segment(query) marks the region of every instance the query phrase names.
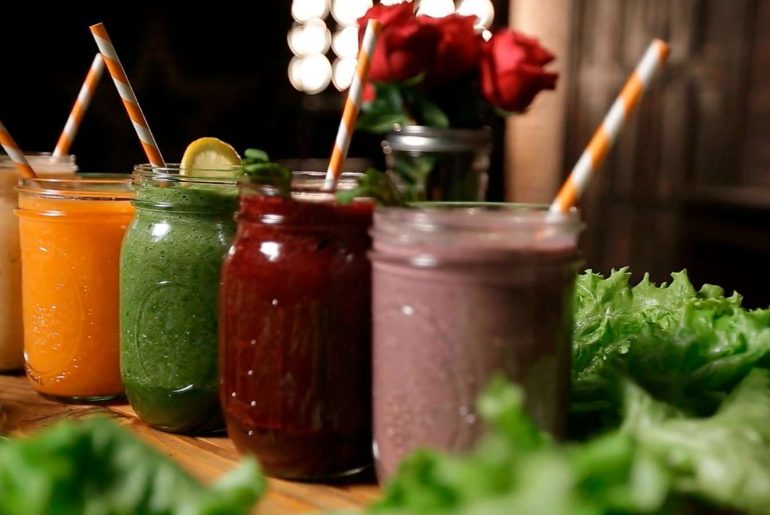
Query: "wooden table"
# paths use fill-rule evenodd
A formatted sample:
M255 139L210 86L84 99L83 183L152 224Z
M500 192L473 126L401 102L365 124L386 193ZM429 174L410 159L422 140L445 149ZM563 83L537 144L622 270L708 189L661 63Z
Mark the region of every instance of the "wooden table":
M33 391L24 375L12 376L0 376L0 405L4 414L3 430L9 437L28 435L61 419L75 419L96 414L109 416L170 457L195 476L204 481L212 481L237 465L238 455L228 437L193 437L170 434L152 429L139 420L131 408L125 404L103 406L62 404L46 400ZM270 479L268 492L254 512L266 515L280 515L302 512L362 507L377 499L380 492L371 475L338 484L323 484L301 483Z

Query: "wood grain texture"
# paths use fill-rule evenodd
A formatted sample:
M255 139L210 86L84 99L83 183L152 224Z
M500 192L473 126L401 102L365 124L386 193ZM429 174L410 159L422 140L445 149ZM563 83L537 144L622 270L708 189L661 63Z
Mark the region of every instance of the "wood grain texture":
M131 408L125 404L98 406L61 404L44 399L33 390L24 375L0 376L0 398L2 429L9 437L23 437L63 419L77 419L97 415L110 417L178 463L192 474L206 482L214 480L237 465L238 454L230 440L224 436L194 437L170 434L152 429L139 420ZM270 479L268 493L254 512L263 515L278 515L363 507L375 501L379 495L379 490L371 476L332 484L301 483Z

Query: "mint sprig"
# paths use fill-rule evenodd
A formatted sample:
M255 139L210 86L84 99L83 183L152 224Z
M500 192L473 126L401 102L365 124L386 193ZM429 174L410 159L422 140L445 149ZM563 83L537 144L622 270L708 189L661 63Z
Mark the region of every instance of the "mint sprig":
M369 168L359 179L357 185L350 189L336 192L336 200L341 204L347 204L353 201L357 197L368 197L374 200L378 204L384 206L405 206L406 203L402 195L388 175L374 168Z
M254 148L248 148L244 153L240 175L245 175L251 178L255 182L266 185L273 186L278 190L281 196L290 196L292 174L288 168L277 163L271 162L269 156L265 151Z

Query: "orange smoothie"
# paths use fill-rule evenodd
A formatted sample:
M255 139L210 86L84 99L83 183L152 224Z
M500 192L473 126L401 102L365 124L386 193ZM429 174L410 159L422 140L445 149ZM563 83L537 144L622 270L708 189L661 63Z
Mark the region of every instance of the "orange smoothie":
M19 174L13 162L5 155L0 155L0 372L20 370L23 366L21 295L21 271L18 228L18 222L13 212L17 207L17 194L16 190ZM49 154L41 153L27 153L26 157L39 176L54 178L74 177L77 170L74 156L70 155L53 157Z
M56 180L46 179L24 180L19 188L19 221L22 269L22 297L25 367L35 389L42 394L62 400L81 401L104 401L121 395L123 390L119 371L119 328L118 285L120 248L124 233L133 216L133 207L130 202L133 195L128 176L102 175L90 179L80 176L73 180Z

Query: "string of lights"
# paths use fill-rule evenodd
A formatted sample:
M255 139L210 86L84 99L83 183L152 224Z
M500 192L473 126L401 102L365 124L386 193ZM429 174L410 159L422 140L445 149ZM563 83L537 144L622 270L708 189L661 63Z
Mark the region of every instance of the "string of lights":
M318 94L332 86L341 91L349 87L356 68L356 58L358 50L358 36L357 21L373 4L373 0L292 0L291 12L294 23L287 36L288 45L293 55L288 67L288 75L293 88L307 94ZM434 17L442 17L454 13L477 17L479 30L486 30L493 23L495 11L492 0L419 0L417 13ZM385 5L400 3L405 0L380 0Z

